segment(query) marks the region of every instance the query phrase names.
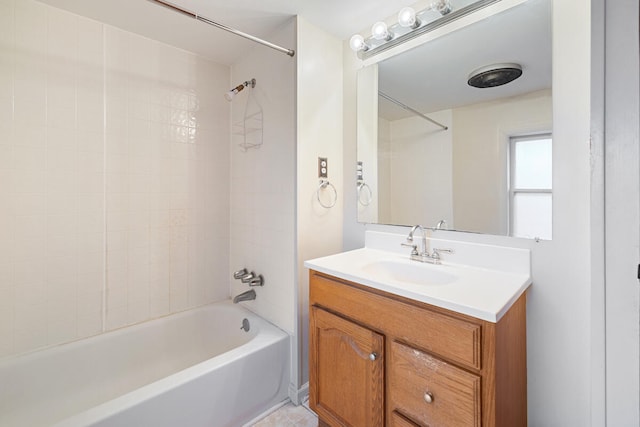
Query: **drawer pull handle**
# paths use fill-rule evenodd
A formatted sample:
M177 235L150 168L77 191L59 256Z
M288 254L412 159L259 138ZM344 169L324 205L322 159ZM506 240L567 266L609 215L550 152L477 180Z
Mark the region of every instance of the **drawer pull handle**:
M434 401L433 395L429 392L427 392L424 394L424 398L425 402L430 404L431 403Z
M372 361L376 361L378 356L377 353L373 352L371 354L370 352L369 359Z

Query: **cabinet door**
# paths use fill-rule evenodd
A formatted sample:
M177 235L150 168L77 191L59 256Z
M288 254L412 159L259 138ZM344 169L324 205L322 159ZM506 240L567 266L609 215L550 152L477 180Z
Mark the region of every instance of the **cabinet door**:
M323 421L331 426L374 427L383 426L384 366L383 354L384 344L384 337L366 328L316 307L312 307L310 321L310 405Z

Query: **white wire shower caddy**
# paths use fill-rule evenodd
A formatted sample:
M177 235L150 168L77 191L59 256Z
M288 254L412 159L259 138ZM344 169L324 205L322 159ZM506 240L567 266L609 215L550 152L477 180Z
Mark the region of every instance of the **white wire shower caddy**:
M238 145L243 151L253 148L257 148L261 146L263 142L263 109L255 97L253 89L255 88L256 80L252 78L249 93L246 100L245 107L242 120L234 122L232 132L239 140Z

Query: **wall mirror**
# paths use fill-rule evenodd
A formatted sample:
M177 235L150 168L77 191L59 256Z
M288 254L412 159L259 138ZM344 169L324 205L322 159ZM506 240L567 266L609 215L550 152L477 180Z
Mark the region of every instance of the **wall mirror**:
M552 196L551 161L552 133L551 0L527 0L510 8L361 69L358 73L358 163L357 168L358 222L379 224L439 226L452 230L532 238L551 239ZM472 73L508 67L514 76L521 68L521 76L506 84L496 85L498 77L490 71L484 75L485 88L472 87L468 82Z

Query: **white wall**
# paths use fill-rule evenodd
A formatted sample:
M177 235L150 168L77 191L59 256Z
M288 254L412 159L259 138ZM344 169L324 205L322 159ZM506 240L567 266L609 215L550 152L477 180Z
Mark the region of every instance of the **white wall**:
M308 381L308 271L302 264L304 260L339 252L342 248L343 198L347 188L355 188L355 160L351 165L349 174L343 180L342 137L343 104L342 85L342 42L299 17L297 23L298 27L297 54L298 61L297 76L297 185L297 216L298 274L297 337L299 366L296 373L299 387ZM316 191L318 187L317 157L327 157L329 162L329 180L336 188L338 195L337 204L331 209L322 208L316 199Z
M85 337L227 297L228 258L228 164L229 107L220 95L229 87L229 69L189 53L31 0L0 0L0 251L0 357Z
M295 181L296 177L295 118L295 81L296 59L257 45L242 61L232 66L232 87L255 77L257 82L253 95L263 111L263 142L261 146L243 151L239 145L243 140L242 135L233 135L231 139L231 197L230 272L246 268L264 276L264 286L252 288L257 292L257 299L242 304L275 324L290 334L294 334L295 316ZM295 21L292 19L268 39L281 45L292 46L295 42ZM251 91L248 87L233 98L232 105L232 123L242 122L246 104ZM231 296L250 290L249 286L229 277Z
M533 285L528 295L527 342L529 426L578 426L591 425L591 414L605 402L592 398L592 374L598 373L592 363L592 340L591 323L592 319L591 240L592 221L590 215L592 203L597 204L603 200L591 200L590 187L590 60L590 2L583 0L566 0L553 3L553 40L554 206L554 235L552 241L536 243L528 240L450 232L438 232L439 236L467 241L476 241L507 246L523 247L532 249L532 265ZM346 205L343 248L348 249L363 246L365 228L388 230L385 226L363 226L356 223L356 211L352 205ZM356 59L345 60L345 96L356 96L350 86L355 87L357 69L360 65ZM355 158L356 140L355 127L345 125L344 138L345 159ZM345 101L345 124L356 120L355 99ZM354 191L346 191L345 198L355 198ZM351 52L345 52L345 56L356 56Z

